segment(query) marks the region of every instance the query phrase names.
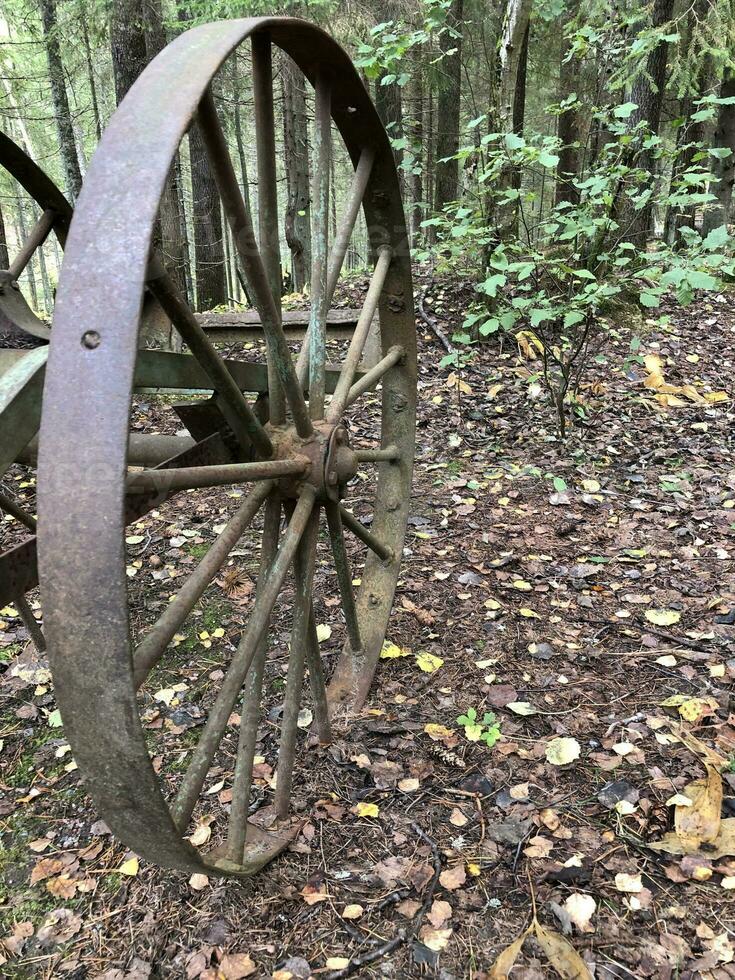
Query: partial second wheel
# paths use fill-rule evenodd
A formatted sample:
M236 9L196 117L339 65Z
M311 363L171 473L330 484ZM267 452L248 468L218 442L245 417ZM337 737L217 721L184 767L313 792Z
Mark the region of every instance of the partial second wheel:
M76 760L102 816L125 843L153 862L190 871L238 875L251 874L286 846L299 824L289 816L297 769L298 723L306 686L317 735L327 742L332 718L360 706L368 694L388 624L408 516L414 447L416 360L410 263L399 185L390 143L357 73L346 54L323 31L297 19L265 18L209 24L182 35L151 64L117 110L91 163L69 236L48 361L39 461L39 567L56 695ZM152 247L160 195L180 141L192 124L198 126L266 342L264 363L227 362L218 354ZM175 655L175 642L198 603L231 560L233 550L258 558L257 584L236 650L216 673L218 686L202 704L207 717L197 734L174 748L176 766L163 767L141 718L142 694ZM301 353L293 356L282 329L272 76L273 48L286 52L315 88L315 150L310 321ZM151 622L133 608L126 547L127 525L180 493L220 486L238 490L238 505ZM251 45L257 143L259 208L258 235L242 196L213 97L212 81L226 59L245 41ZM130 467L131 404L137 385L194 388L211 394L207 402L191 408L190 438L160 466ZM362 313L340 364L327 364L326 318L360 208L367 224L373 269ZM314 587L316 564L332 567L346 635L344 650L327 680L317 639ZM280 705L262 716L271 620L282 613L283 594L291 595L291 637ZM177 355L138 348L144 291L154 295L191 353ZM231 801L207 848L198 849L188 838L213 766L227 785ZM329 236L329 175L335 128L355 168L337 235ZM253 790L256 747L276 723L275 774L255 815ZM362 371L361 358L375 314L379 320L381 353L373 367ZM357 472L361 498L373 497L369 529L348 507ZM346 536L356 537L368 553L356 587Z

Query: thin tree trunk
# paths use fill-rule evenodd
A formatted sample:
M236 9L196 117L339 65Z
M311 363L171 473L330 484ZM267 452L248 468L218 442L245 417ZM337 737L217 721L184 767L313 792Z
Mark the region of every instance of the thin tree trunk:
M9 253L7 241L7 235L3 212L2 209L2 202L0 202L0 270L7 270L10 264L9 257Z
M439 88L437 106L436 147L435 209L440 210L449 202L457 199L459 195L459 166L455 156L459 147L459 122L460 116L463 18L463 0L452 0L447 16L446 28L440 37L440 45L443 55L440 65L444 77Z
M59 42L55 0L41 0L41 11L45 46L58 140L65 174L65 184L68 197L74 202L82 188L82 177L77 152L71 115L65 83L62 58Z
M87 74L87 78L90 91L90 97L93 113L96 138L98 142L101 138L102 128L100 112L89 37L87 25L87 19L84 11L82 11L80 19L82 30L82 36L85 54L85 62Z
M423 217L424 187L423 183L422 158L424 102L424 82L422 70L420 52L415 59L413 82L413 98L411 143L412 147L413 166L410 183L410 196L411 200L410 213L410 228L411 240L413 247L417 246L421 236L421 224Z
M731 218L733 187L735 183L735 101L731 104L720 104L713 142L714 147L730 151L729 155L721 159L714 159L713 169L716 179L709 188L718 201L704 212L704 230L706 234L714 229L726 225ZM731 70L726 70L719 92L720 98L735 100L735 73Z
M284 151L287 191L287 200L285 212L285 237L291 253L291 266L294 292L301 292L308 282L311 266L310 168L304 77L289 57L285 56L282 61Z
M219 197L210 167L206 150L198 125L194 124L189 133L189 145L192 183L195 269L197 306L201 312L226 303L226 287L224 269L224 250Z
M573 182L578 173L579 161L578 145L579 141L579 117L577 108L573 106L560 113L558 117L557 135L561 143L555 188L555 204L566 202L576 204L579 199L579 193ZM579 59L569 56L570 43L565 31L561 49L561 60L559 78L559 104L564 103L575 91L580 66Z
M377 79L375 87L375 106L391 140L401 140L403 132L401 88L394 82L384 85ZM403 151L394 147L393 152L396 164L399 169L399 178L403 188L403 172L401 168L403 157Z
M649 133L657 137L659 131L662 105L665 88L668 51L668 43L661 41L649 54L644 71L639 74L633 85L630 100L637 106L630 118L631 126L646 121ZM651 230L652 206L649 202L637 211L628 205L621 217L620 224L627 239L643 248ZM654 0L651 26L657 29L666 24L672 17L674 0ZM645 148L638 155L637 166L653 174L654 166L653 151Z
M532 0L508 0L505 13L502 37L500 47L500 79L497 111L500 130L507 132L512 131L516 113L515 105L518 88L518 75L522 65L523 49L531 12Z
M37 250L36 254L38 257L41 280L44 298L44 309L46 314L50 315L53 308L53 293L49 278L44 248L42 247Z
M32 255L25 269L25 273L31 298L31 305L35 312L39 310L38 296L36 284L35 271L35 255ZM25 243L28 233L25 218L25 210L23 198L19 194L16 196L17 210L17 239L20 244Z

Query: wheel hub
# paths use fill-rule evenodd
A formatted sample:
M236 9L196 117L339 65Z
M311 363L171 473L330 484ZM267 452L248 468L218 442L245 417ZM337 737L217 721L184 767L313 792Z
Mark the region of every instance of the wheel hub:
M311 484L316 490L318 499L336 501L343 498L348 483L356 475L358 468L358 459L351 447L348 430L340 423L336 425L321 421L314 423L314 434L308 439L301 439L294 428L283 430L269 429L269 435L274 446L274 458L285 460L302 459L308 460L309 466L304 476L284 478L280 485L284 496L298 499L305 483Z

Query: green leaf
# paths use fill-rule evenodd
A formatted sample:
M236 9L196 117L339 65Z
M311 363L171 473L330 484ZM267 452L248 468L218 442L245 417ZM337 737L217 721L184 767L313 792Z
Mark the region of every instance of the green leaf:
M554 477L553 482L554 489L561 494L567 490L567 485L564 479L560 477Z
M526 141L520 136L514 133L507 133L504 138L506 146L510 151L520 149L526 146Z
M543 151L539 154L538 161L541 166L551 168L556 168L560 159L558 155Z
M639 301L641 305L647 308L655 308L659 306L660 302L659 296L649 291L640 292Z
M728 244L730 237L726 225L723 224L709 232L702 244L706 250L711 251L722 248Z
M687 273L687 278L692 289L703 289L708 290L717 288L717 282L714 277L707 273L702 271L692 270Z
M614 110L614 116L620 119L627 119L638 107L637 103L627 102L617 106Z

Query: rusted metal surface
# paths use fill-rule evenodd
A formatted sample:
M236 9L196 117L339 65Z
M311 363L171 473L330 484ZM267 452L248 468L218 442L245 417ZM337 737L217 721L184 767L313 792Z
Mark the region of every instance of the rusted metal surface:
M225 849L200 855L186 839L189 821L244 683L253 684L272 609L290 569L294 568L296 601L279 761L277 812L286 815L295 754L295 727L307 661L322 735L328 737L327 703L357 706L365 699L381 649L397 579L410 498L416 380L413 302L406 231L391 146L362 82L343 50L320 29L295 18L262 18L203 25L177 38L145 71L116 112L91 163L69 236L49 355L39 455L39 559L55 691L74 754L98 808L114 832L141 855L163 866L233 875L250 874L286 844L293 829L285 819L263 838L242 825L247 764L239 782L238 810ZM194 328L185 309L175 319L191 346L199 367L229 410L223 413L234 432L244 429L261 462L309 460L309 470L259 484L226 541L213 547L183 589L170 621L158 620L150 657L132 656L124 542L126 522L138 512L134 502L140 496L148 508L153 495L127 493L128 424L132 392L140 379L138 344L142 298L146 285L160 298L170 291L148 259L160 194L180 140L196 117L267 341L268 363L260 366L259 384L272 389L278 376L293 422L276 411L265 426L227 380L234 375ZM312 324L310 405L304 400L305 379L292 362L274 292L273 260L263 260L237 183L211 95L211 79L232 50L252 35L263 54L264 38L286 51L321 93L357 171L347 210L327 263L324 247ZM267 498L271 524L263 550L262 571L251 616L170 808L149 758L134 691L152 665L165 653L168 633L203 592L239 531ZM361 200L373 257L379 267L370 302L378 298L382 358L375 370L357 379L354 351L342 376L332 418L324 419L329 386L323 342L326 311ZM326 695L318 661L312 598L316 531L323 508L329 508L329 527L351 634ZM381 443L391 458L375 457L377 485L370 532L340 504L359 458L340 431L346 431L336 405L347 404L382 384ZM163 466L190 467L229 464L226 434L215 434ZM343 526L371 548L356 597L344 547ZM292 515L275 554L274 501ZM264 159L271 156L268 105L261 113ZM270 213L260 236L266 253L275 236ZM215 459L191 458L209 447ZM363 345L365 314L355 348ZM322 137L328 138L328 120L322 115Z

